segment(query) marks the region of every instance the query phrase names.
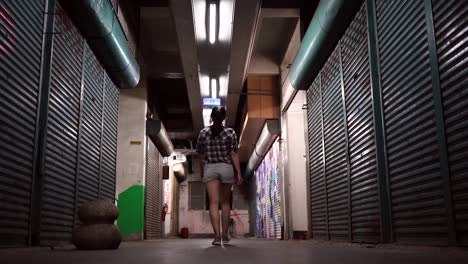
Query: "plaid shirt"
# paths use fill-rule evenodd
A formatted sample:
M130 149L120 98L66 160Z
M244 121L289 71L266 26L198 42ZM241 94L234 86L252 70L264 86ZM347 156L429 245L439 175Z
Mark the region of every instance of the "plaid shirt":
M226 163L230 164L232 163L230 155L231 152L238 152L238 146L237 137L235 131L231 128L223 128L219 135L212 139L211 127L207 127L200 131L197 143L197 152L203 154L205 158L204 163Z

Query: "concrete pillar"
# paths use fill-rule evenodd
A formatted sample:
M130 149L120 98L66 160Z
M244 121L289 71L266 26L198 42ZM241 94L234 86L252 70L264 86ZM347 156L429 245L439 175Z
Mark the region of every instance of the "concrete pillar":
M285 167L286 189L286 195L288 195L289 207L285 214L288 214L290 233L293 237L301 237L305 235L308 230L308 200L307 189L306 156L306 149L305 131L307 130L305 120L305 114L302 108L306 101L305 96L305 91L299 91L288 110L284 115L283 123L285 123L286 135L282 138L285 142L284 153L283 155L287 156Z
M128 90L121 90L119 112L118 144L117 157L117 173L116 190L117 206L119 207L120 213L117 223L122 233L124 240L140 240L144 239L144 213L146 162L146 145L147 145L145 132L146 126L147 100L147 84L145 78L142 79L136 88Z

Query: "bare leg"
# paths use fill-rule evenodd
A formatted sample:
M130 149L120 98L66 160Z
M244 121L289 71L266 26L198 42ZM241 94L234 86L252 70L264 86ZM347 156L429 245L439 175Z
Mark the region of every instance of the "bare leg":
M221 212L222 220L222 225L223 235L228 235L228 230L230 221L231 201L231 192L232 184L222 183L221 186L221 204L222 214Z
M216 236L220 236L220 224L219 207L219 203L220 181L218 180L212 180L214 181L210 181L206 184L209 197L210 205L210 217L213 229Z

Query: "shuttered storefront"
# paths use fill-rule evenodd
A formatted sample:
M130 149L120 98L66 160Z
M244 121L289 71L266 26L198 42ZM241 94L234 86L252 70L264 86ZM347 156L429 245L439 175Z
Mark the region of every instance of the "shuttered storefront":
M328 214L329 236L330 240L344 240L348 239L349 233L349 214L348 197L349 193L348 182L348 176L346 156L346 136L342 96L341 83L339 46L332 54L323 68L321 74L321 81L323 112L323 130L324 142L325 164L325 170L327 197Z
M322 101L320 79L320 75L319 75L307 92L307 101L308 105L307 109L308 125L309 159L310 181L311 216L312 234L312 238L317 238L324 239L328 238L327 195L324 160L323 131L322 108Z
M343 75L343 80L346 103L347 124L349 139L349 159L351 178L350 186L351 190L350 198L351 214L352 240L358 242L362 241L371 242L378 242L380 238L380 220L378 184L374 131L372 95L371 93L369 55L368 56L367 14L366 5L363 5L343 37L341 43Z
M347 239L346 227L352 230L350 241L381 242L381 228L391 235L390 241L429 244L448 244L455 235L459 244L466 244L468 237L467 181L466 181L468 153L466 130L468 126L467 74L466 47L468 3L463 2L427 1L400 1L368 0L349 27L338 45L340 53L336 51L332 54L308 92L309 160L310 164L312 233L315 238ZM376 135L374 118L379 118L374 111L379 102L374 101L370 81L370 67L377 69L382 97L384 127L381 131L385 159L380 172L387 175L377 175L377 162ZM367 5L375 3L375 21L377 46L369 43L368 19ZM340 105L339 85L336 81L341 66L345 100L345 110ZM387 184L389 194L390 212L382 212L381 207L387 198L381 194ZM369 47L378 51L376 65L371 65L369 57ZM383 216L391 220L389 227L382 227ZM451 204L453 205L454 229L451 230ZM346 166L349 166L350 182L346 183ZM448 162L444 161L444 148L447 148ZM441 102L438 98L438 84L440 80ZM342 114L346 114L345 128L342 121ZM449 168L449 172L443 173L445 165ZM446 138L447 145L442 144Z
M437 0L401 1L367 0L338 44L339 54L336 50L322 69L320 75L307 92L312 230L314 238L346 239L346 226L352 230L349 240L359 242L393 242L451 245L468 243L468 183L466 179L468 159L468 92L467 55L468 23L465 18L468 14L468 3L463 1L441 1ZM340 68L342 73L345 101L345 110L340 105L339 85L336 81ZM350 172L350 182L346 183L346 165ZM345 130L343 130L342 114L346 115ZM346 218L347 208L350 217Z
M459 244L468 245L468 134L468 54L468 6L468 1L448 1L434 0L432 3L435 35L437 48L441 90L442 95L447 143L448 159L451 181L452 200L454 205L455 224L456 234Z
M423 1L391 1L377 0L377 18L381 76L384 110L391 204L394 241L420 242L426 244L447 244L447 215L444 206L444 197L439 158L439 149L437 139L436 121L432 88L431 70L424 5Z
M78 31L61 8L59 2L33 1L2 1L0 8L0 144L0 216L0 246L50 245L70 241L73 229L77 223L76 212L82 203L99 197L114 200L115 188L119 91L111 81ZM51 22L50 28L44 29L44 21ZM54 11L45 11L46 6ZM51 41L42 43L44 38ZM49 71L48 58L51 58ZM37 192L32 198L33 190Z
M53 46L49 102L46 146L45 155L45 175L43 181L43 187L41 211L41 244L50 244L59 243L70 239L73 231L76 205L75 203L78 148L78 136L80 115L81 81L83 45L83 39L77 30L64 14L58 3L56 13L61 15L56 15L54 32L61 32L53 37Z
M146 179L145 190L146 188L145 199L145 239L155 239L162 238L163 232L163 224L161 220L162 215L163 197L162 174L162 158L154 143L148 138L147 164Z
M364 4L343 37L339 44L322 69L319 75L307 92L308 108L308 124L310 181L312 234L314 238L334 240L376 242L380 241L380 216L376 155L373 125L373 117L372 98L370 80L370 68L368 54L367 19L366 7Z
M0 152L0 216L0 246L19 246L28 244L34 159L34 146L36 127L41 61L42 35L44 16L44 3L40 0L32 0L30 1L1 1L0 10L0 115L0 141L1 145Z
M84 65L83 70L83 95L81 135L80 150L80 155L78 183L78 207L85 202L99 198L100 188L100 167L102 124L103 94L103 70L97 61L89 46L85 43L83 61Z

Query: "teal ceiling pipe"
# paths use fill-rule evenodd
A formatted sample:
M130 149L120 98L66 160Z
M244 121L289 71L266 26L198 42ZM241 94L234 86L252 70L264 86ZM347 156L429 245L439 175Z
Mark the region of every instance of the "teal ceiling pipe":
M117 17L109 0L60 0L62 6L67 12L74 23L83 35L98 59L102 64L115 84L120 88L132 88L136 86L140 79L140 70L137 62L130 50L127 44L127 40Z
M361 0L321 0L315 12L311 22L303 39L301 45L291 66L289 77L292 87L299 90L307 90L310 86L325 63L335 48L335 47L363 3Z
M246 179L250 178L261 163L274 143L278 137L280 133L280 124L279 120L267 120L264 126L253 151L250 157L244 172L244 178Z

